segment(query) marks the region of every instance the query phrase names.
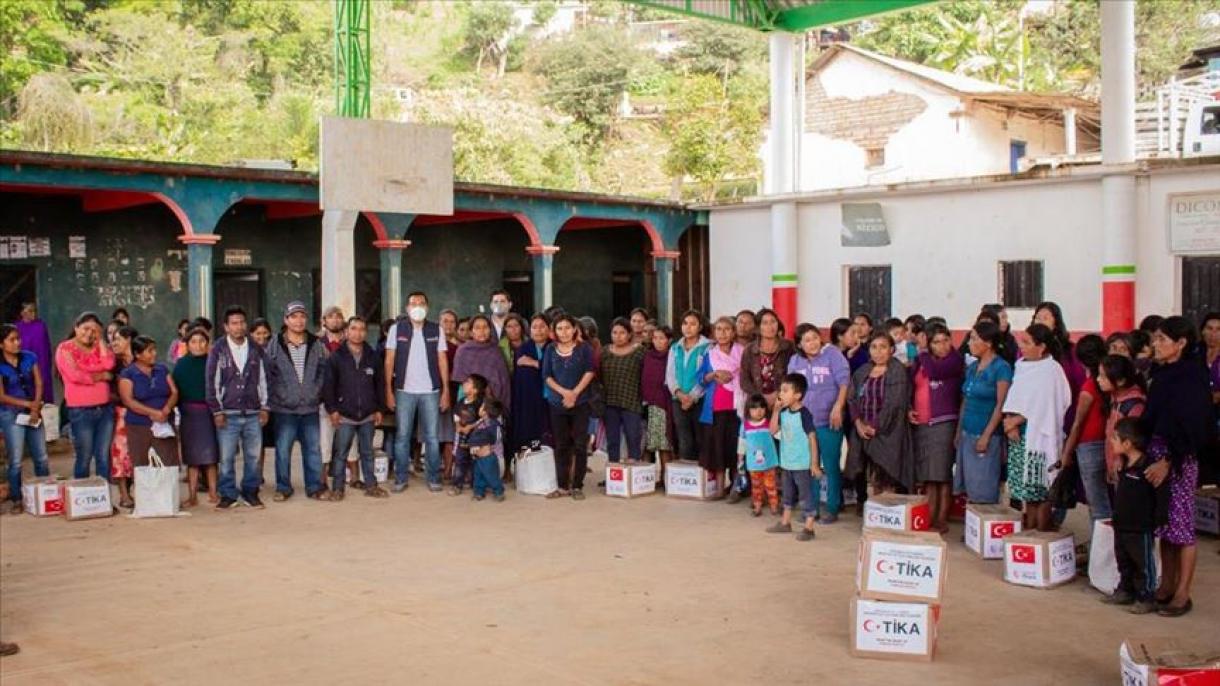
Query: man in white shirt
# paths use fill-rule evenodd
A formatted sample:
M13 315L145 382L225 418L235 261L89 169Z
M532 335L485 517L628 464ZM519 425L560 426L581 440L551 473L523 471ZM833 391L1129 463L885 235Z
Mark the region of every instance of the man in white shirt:
M395 446L395 482L391 490L399 494L407 488L413 432L417 416L422 430L428 487L431 492L441 492L441 463L438 439L439 414L450 409L449 371L446 340L438 324L427 320L428 299L425 293L416 291L408 295L406 316L400 316L387 332L384 363L385 377L389 381L386 393L386 406L395 413L397 430Z
M512 308L512 303L506 290L498 289L492 292L490 305L491 315L491 320L497 340L501 339L503 336L504 327Z

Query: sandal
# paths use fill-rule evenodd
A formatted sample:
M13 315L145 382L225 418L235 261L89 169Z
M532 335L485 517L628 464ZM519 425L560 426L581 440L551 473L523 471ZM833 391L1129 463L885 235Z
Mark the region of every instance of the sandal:
M1162 605L1156 610L1157 614L1163 617L1179 617L1185 615L1193 609L1193 602L1189 598L1184 605L1179 607L1174 607L1171 605Z
M330 500L330 495L329 491L325 490L321 490L307 496L307 498L321 501Z
M753 517L760 517L762 514L762 509L760 508L752 508L751 512Z
M558 489L546 495L546 499L556 499L569 496L570 494L569 492L563 489Z
M462 494L463 490L462 486L458 486L454 485L456 486L452 486L448 492L448 495L453 496L458 496Z
M572 499L578 501L583 501L585 498L585 496L582 489L573 489L571 493Z
M389 494L385 489L377 486L373 486L366 489L364 493L366 497L381 498L388 498Z
M120 501L119 507L123 509L134 509L134 503L133 499L129 497Z
M332 502L340 502L344 499L345 495L345 490L335 490L330 492L328 499Z
M196 497L192 497L182 502L180 506L185 509L193 508L198 505L198 501Z

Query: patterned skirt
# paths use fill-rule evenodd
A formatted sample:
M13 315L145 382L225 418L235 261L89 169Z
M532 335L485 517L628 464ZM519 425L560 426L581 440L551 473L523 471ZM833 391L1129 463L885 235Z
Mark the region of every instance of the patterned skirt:
M1049 499L1049 489L1043 477L1045 473L1045 464L1042 458L1036 456L1030 457L1026 451L1024 427L1022 427L1021 438L1015 441L1010 440L1008 446L1008 486L1011 497L1024 502L1041 502Z
M1179 468L1168 477L1169 497L1167 523L1156 531L1156 536L1164 542L1181 546L1196 545L1195 518L1195 492L1198 479L1198 462L1194 456L1188 456L1181 461Z
M132 478L134 474L133 463L128 446L126 418L127 409L123 407L115 407L115 420L113 436L110 451L111 465L110 474L111 478Z
M668 416L664 408L653 405L647 405L645 441L644 450L649 452L654 451L671 451L672 447L669 440L667 428Z

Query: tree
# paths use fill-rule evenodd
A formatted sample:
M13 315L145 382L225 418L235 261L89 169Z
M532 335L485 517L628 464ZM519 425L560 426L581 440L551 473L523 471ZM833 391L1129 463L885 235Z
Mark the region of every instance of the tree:
M496 60L498 65L497 76L503 76L508 53L509 35L515 24L512 6L505 3L495 2L478 2L468 6L464 24L464 49L466 53L476 57L476 72L481 74L484 59L490 57Z
M12 113L16 107L16 97L34 74L66 64L68 53L63 43L68 34L58 4L41 0L4 0L0 5L0 45L5 53L0 62L0 113Z
M547 78L547 88L543 95L543 101L588 127L590 134L599 140L607 134L613 121L616 108L637 63L641 56L623 31L610 27L592 27L545 45L537 52L531 64L533 71Z
M92 138L92 118L89 110L67 79L58 74L45 72L32 76L21 91L17 116L21 125L25 142L43 151L76 151L89 144Z
M730 80L727 86L714 75L702 74L689 77L671 89L662 128L671 144L663 162L666 173L678 179L690 177L699 185L702 200L714 200L719 184L731 174L757 174L759 165L758 150L762 140L763 109L766 98L766 86L761 80L750 77L740 77Z
M700 74L714 74L726 79L737 74L746 63L764 61L767 56L766 39L753 30L724 25L708 21L693 21L685 24L680 31L685 44L674 52L674 62L687 73Z

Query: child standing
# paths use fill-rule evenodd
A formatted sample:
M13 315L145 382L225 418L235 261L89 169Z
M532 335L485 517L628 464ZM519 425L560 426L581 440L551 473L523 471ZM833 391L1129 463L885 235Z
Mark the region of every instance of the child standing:
M1151 463L1145 452L1149 437L1148 432L1138 419L1129 417L1119 421L1109 438L1115 454L1120 457L1122 466L1119 473L1112 521L1115 539L1115 554L1120 575L1119 585L1114 594L1101 599L1104 604L1130 605L1129 612L1133 614L1147 614L1156 610L1155 595L1157 584L1154 532L1157 526L1163 525L1167 518L1169 492L1165 481L1158 487L1149 482L1144 471Z
M776 480L776 472L779 462L768 414L768 408L765 397L760 394L754 394L748 400L745 409L746 417L741 427L738 451L740 464L738 469L749 472L753 516L757 517L762 514L764 495L768 502L772 515L779 514L779 504Z
M454 410L456 445L452 479L449 495L456 496L462 493L472 467L469 445L469 438L479 420L481 407L487 387L487 379L480 374L470 374L461 384L462 399Z
M783 513L781 521L768 528L768 533L791 533L792 510L800 503L804 516L804 528L795 536L799 542L814 539L814 523L817 511L817 494L818 482L823 476L819 460L815 426L810 412L802 403L807 387L805 377L799 374L787 374L782 382L778 393L776 410L771 419L771 430L780 440L779 462L783 472Z
M502 450L501 425L500 421L503 411L503 405L492 397L481 403L478 421L467 436L467 449L473 458L474 467L473 492L473 500L482 501L489 488L496 501L501 502L505 500L504 487L500 472L499 460Z

